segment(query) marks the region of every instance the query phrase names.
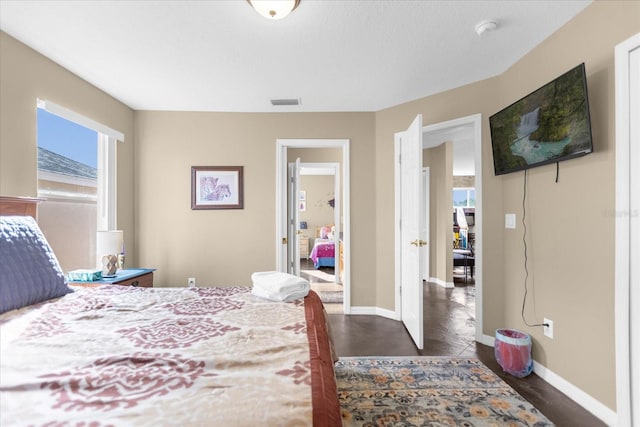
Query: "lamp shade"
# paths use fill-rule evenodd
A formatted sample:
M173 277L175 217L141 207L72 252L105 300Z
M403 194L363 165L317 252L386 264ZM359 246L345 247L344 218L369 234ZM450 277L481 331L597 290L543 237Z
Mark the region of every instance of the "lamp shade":
M97 231L96 240L96 267L101 269L103 265L102 261L102 257L106 255L117 255L121 253L123 246L123 230L112 230L110 231Z
M282 19L291 13L298 5L301 0L247 0L250 4L258 13L266 18L273 20Z

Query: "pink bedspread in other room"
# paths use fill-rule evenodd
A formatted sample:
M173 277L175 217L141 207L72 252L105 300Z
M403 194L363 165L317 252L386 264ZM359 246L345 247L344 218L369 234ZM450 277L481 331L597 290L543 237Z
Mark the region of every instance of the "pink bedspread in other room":
M335 243L332 241L323 241L319 239L316 239L314 246L310 255L310 258L315 261L318 258L333 258L335 255Z

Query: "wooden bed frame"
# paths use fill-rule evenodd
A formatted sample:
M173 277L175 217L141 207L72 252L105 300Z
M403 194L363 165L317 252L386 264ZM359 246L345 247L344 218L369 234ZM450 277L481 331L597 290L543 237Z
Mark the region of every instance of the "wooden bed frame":
M30 216L37 220L37 205L46 199L39 198L4 196L0 196L0 215L9 215Z

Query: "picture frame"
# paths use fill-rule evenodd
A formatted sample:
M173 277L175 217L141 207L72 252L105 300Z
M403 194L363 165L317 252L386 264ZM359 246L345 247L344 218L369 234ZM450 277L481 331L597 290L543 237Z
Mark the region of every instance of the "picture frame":
M304 190L300 190L299 193L299 200L302 201L306 201L306 191Z
M244 209L243 184L243 166L191 166L191 210L224 209Z

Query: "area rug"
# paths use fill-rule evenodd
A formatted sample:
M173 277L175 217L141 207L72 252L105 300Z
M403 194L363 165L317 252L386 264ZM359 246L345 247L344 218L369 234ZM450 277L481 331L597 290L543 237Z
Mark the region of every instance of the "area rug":
M341 291L317 291L318 294L322 302L326 304L331 303L342 303L343 301L343 292Z
M333 283L320 283L316 282L311 284L311 289L316 292L319 296L322 302L326 304L335 303L343 303L343 286L339 284Z
M360 426L364 427L463 426L473 427L518 426L544 427L553 425L548 419L477 359L469 358L427 357L395 358L378 357L374 358L340 358L335 369L344 426Z

